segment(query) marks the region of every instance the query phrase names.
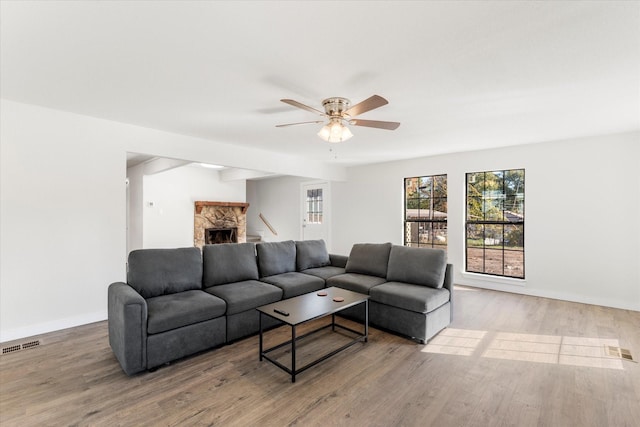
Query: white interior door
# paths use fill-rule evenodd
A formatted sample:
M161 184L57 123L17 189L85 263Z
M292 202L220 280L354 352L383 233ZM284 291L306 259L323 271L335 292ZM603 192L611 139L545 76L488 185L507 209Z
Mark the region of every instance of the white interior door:
M302 221L301 236L301 240L310 240L323 239L329 248L330 224L330 213L329 182L314 182L312 183L303 183L301 186Z

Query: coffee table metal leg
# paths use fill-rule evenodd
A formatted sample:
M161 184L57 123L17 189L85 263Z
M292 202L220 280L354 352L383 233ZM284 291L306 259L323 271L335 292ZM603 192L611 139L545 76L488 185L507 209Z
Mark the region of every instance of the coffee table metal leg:
M263 359L263 338L262 317L262 312L259 312L259 360L262 361Z
M364 329L365 327L364 334L364 342L368 342L368 334L369 314L369 303L368 298L365 302L365 318Z
M332 314L332 331L335 332L335 314Z
M291 367L292 375L292 383L295 383L296 369L296 328L293 324L292 327L292 335L291 339L292 343L292 369Z

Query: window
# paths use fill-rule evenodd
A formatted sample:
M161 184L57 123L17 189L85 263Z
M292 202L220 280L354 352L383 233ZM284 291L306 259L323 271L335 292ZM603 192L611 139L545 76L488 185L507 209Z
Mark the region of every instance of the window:
M467 202L466 223L466 271L501 276L524 278L524 169L466 173L466 198Z
M432 247L447 250L447 175L437 175L409 178L405 178L405 202L404 245L412 247Z
M307 204L306 214L307 224L322 224L323 220L323 191L321 187L317 189L307 190L307 196L306 200Z

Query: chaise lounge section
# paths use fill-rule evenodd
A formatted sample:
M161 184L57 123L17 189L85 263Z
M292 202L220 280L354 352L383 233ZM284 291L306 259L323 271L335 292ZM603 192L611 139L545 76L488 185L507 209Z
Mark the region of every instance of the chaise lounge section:
M370 295L369 319L371 324L412 338L424 343L448 325L452 319L452 298L453 284L452 265L446 263L446 253L441 250L426 248L414 248L383 243L379 244L354 244L345 267L345 274L333 276L327 280L327 286L334 286ZM348 316L364 322L364 311L360 306L342 311Z

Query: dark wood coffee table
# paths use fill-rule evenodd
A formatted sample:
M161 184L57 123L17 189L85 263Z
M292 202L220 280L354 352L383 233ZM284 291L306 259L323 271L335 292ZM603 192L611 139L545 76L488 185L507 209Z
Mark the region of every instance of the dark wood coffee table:
M260 320L259 361L266 359L291 375L291 381L295 383L296 375L336 354L358 342L368 342L368 295L358 293L335 287L331 287L322 290L258 307ZM300 368L296 368L296 342L301 339L330 327L335 331L338 327L358 335L351 341ZM268 349L263 349L263 333L262 318L263 314L276 319L291 327L291 339ZM354 330L335 322L335 314L346 308L365 303L365 313L364 332ZM331 323L300 336L296 336L296 326L328 315L332 317ZM268 353L291 344L291 369L267 355ZM334 298L344 298L343 302L334 301ZM318 292L326 292L327 296L319 296ZM280 312L289 313L285 315Z

